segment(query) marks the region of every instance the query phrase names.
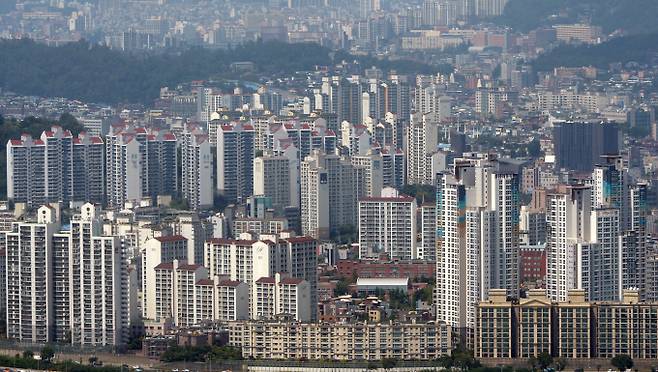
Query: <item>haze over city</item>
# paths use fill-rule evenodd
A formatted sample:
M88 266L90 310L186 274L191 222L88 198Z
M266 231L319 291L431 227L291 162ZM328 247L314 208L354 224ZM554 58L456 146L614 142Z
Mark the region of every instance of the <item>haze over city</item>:
M1 0L0 5L0 245L0 367L8 372L283 371L607 371L658 370L658 23L658 1L649 0Z

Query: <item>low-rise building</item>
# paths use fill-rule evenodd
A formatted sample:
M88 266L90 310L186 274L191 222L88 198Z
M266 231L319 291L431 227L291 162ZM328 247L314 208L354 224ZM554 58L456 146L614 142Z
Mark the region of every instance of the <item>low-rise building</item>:
M449 355L452 348L451 328L446 324L433 322L423 323L320 323L273 322L248 321L250 322L233 322L229 324L229 345L241 348L243 357L261 359L284 359L288 360L304 358L309 359L358 360L379 360L387 358L394 358L402 360L432 360L444 355Z
M544 290L531 290L527 298L508 302L504 290L490 290L489 299L480 303L477 310L478 318L475 337L475 358L522 358L537 357L546 351L555 357L570 358L612 358L618 355L625 354L635 358L658 358L658 303L644 303L639 301L639 293L635 290L624 290L622 302L585 302L585 290L570 290L566 301L552 302L546 297Z

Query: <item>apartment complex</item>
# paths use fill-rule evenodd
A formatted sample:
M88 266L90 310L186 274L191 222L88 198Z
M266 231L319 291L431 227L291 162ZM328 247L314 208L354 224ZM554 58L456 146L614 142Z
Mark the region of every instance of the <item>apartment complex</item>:
M311 308L312 310L310 286L308 282L300 278L284 277L278 272L272 277L262 277L255 282L253 290L253 300L252 319L272 319L276 316L288 316L292 319L299 321L306 322L311 320Z
M299 163L297 157L291 158L284 155L277 156L270 153L265 153L264 155L254 159L254 183L253 185L254 195L260 195L271 198L272 206L276 211L282 211L289 206L299 207L299 183L298 185L299 171L298 167Z
M449 355L452 349L451 327L441 323L432 322L424 323L306 323L279 321L274 322L248 321L229 323L229 345L240 348L244 357L259 359L283 359L287 360L304 359L315 360L326 359L349 360L379 360L389 358L404 360L434 360L443 355Z
M70 131L64 131L60 126L55 126L44 132L38 140L26 134L19 139L13 139L7 142L7 197L12 201L34 207L51 202L61 202L65 203L73 201L83 202L102 203L105 195L103 174L104 170L103 156L104 146L103 141L100 137L87 135L83 133L74 138Z
M491 290L488 301L481 302L478 306L478 325L475 340L475 356L479 358L523 358L536 357L545 352L555 357L574 358L612 358L617 355L625 354L635 358L656 358L658 354L658 304L640 302L638 291L624 289L622 302L586 302L584 290L570 290L566 300L554 302L547 298L544 290L531 290L526 298L515 301L508 301L503 290Z
M520 208L518 175L500 170L502 166L495 157L465 155L463 159L455 159L455 170L438 175L436 215L437 243L436 255L437 259L437 287L435 302L437 306L437 320L446 322L455 329L460 329L470 340L476 324L476 305L488 297L490 288L506 288L510 297L518 297L519 279L519 218Z
M337 155L328 155L315 151L301 163L301 215L302 233L320 239L328 239L332 230L345 225L356 225L356 208L358 198L365 193L364 179L359 177L356 169L349 161Z
M139 201L146 198L154 200L159 196L176 196L178 192L177 160L177 139L172 133L161 131L148 130L144 128L124 125L112 126L106 139L105 154L106 183L107 205L113 208L122 209L127 201Z
M82 206L78 215L72 217L70 230L60 230L61 224L58 210L48 206L39 207L35 222L15 222L10 232L4 233L7 245L7 337L14 340L37 343L64 342L87 346L125 345L130 340L132 323L136 322L135 284L130 281L126 256L116 236L103 236L97 208L88 203Z

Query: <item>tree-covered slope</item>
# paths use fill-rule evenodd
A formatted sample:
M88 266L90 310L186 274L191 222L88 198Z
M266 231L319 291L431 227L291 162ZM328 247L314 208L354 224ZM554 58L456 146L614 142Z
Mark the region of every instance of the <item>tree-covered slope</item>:
M592 66L602 68L606 68L612 63L619 63L636 62L642 64L649 64L658 52L658 33L635 35L624 37L619 37L598 45L561 45L538 57L534 62L534 68L538 71L549 71L556 67L571 67Z
M658 31L658 22L654 21L658 18L658 1L654 0L509 0L502 16L498 18L496 22L513 28L520 31L526 32L541 26L549 26L553 24L576 22L586 20L590 20L592 24L601 26L607 34L616 30L622 30L630 34L643 33L649 33Z
M365 67L377 66L386 70L394 69L401 73L410 72L432 73L446 70L445 66L434 67L407 61L391 61L339 53L333 54L330 49L314 44L290 44L278 42L250 43L231 50L215 50L195 48L174 54L160 54L145 56L137 56L82 42L68 44L58 47L50 47L27 40L1 40L0 45L0 87L20 94L44 96L57 96L93 102L111 103L130 102L149 103L158 96L160 88L194 80L203 80L213 77L238 78L230 69L231 62L249 61L254 63L257 71L268 76L313 70L317 66L331 65L336 60L351 59L363 62Z

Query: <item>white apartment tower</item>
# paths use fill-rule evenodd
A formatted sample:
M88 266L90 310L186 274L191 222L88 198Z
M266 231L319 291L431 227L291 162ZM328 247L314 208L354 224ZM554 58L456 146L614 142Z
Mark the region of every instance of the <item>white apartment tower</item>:
M254 159L253 178L253 189L254 195L262 195L271 198L273 208L280 212L289 206L299 206L299 188L298 181L299 177L298 162L296 159L290 159L282 154L278 156L268 152L263 155Z
M470 336L475 324L477 303L488 298L489 288L507 289L509 296L518 296L519 284L518 272L519 252L519 220L520 208L518 175L496 171L497 162L475 154L475 158L457 159L454 174L437 174L436 241L437 283L436 300L438 319L464 331L466 336Z
M213 187L212 183L213 163L213 156L208 135L204 133L199 129L195 127L186 126L180 141L182 168L181 182L182 196L189 204L190 208L195 210L205 208L213 205Z
M590 236L591 196L589 186L574 185L572 186L563 186L555 192L547 195L547 244L546 248L547 256L547 296L554 301L566 301L569 289L579 288L578 257L578 250L587 249L589 243L585 239Z
M311 320L311 291L309 283L303 279L292 277L282 277L281 273L277 273L272 277L263 277L258 279L255 283L253 295L253 308L252 313L254 319L272 319L278 315L290 315L295 321L307 322Z
M365 192L367 197L379 197L381 194L384 187L384 162L382 154L369 150L367 155L355 156L351 157L352 164L356 167L363 168L365 175Z
M70 235L70 250L71 258L69 264L71 306L70 310L71 338L73 344L95 346L124 344L128 342L130 334L128 275L128 263L117 236L102 236L102 225L99 208L88 203L82 206L80 213L72 217Z
M59 222L57 212L51 207L43 206L38 209L36 222L18 222L13 224L11 232L6 233L7 289L7 338L23 342L42 343L54 342L55 333L54 298L55 287L53 281L53 236L59 229Z
M102 203L104 199L103 176L103 154L104 148L102 138L94 136L88 136L82 132L78 137L73 137L70 131L64 131L60 126L54 126L50 130L44 131L39 139L33 139L28 135L24 135L19 139L12 139L7 144L7 186L8 198L16 202L26 203L30 206L36 206L50 202L65 202L76 201Z
M436 123L431 121L428 116L418 113L411 114L411 121L407 130L407 183L412 184L432 184L434 176L431 172L431 160L430 155L437 150L438 140L438 127Z
M156 290L155 292L156 275L155 268L162 263L170 263L177 260L188 262L189 257L188 242L185 237L178 235L168 236L157 237L150 239L143 244L141 253L142 263L142 310L144 318L154 320L160 320L156 311Z
M427 204L420 207L420 212L421 216L420 220L421 226L420 225L421 239L420 245L418 248L418 259L434 262L436 261L437 219L436 213L437 211L436 205L432 204Z
M266 277L273 277L278 272L286 273L292 277L304 279L310 285L310 300L314 305L317 301L316 297L317 285L317 241L309 237L290 237L285 239L278 239L274 242L269 240L265 241L218 239L212 239L206 242L205 259L205 265L209 270L210 277L227 277L230 281L247 283L252 294L257 280ZM311 317L315 320L315 305L311 310ZM251 303L253 312L253 297Z
M136 128L123 125L119 125L111 128L106 140L105 154L106 170L106 190L108 197L107 201L109 206L116 209L122 209L127 201L137 201L147 198L154 199L158 196L163 195L175 196L178 192L177 159L177 139L173 134L166 132L149 132L144 128Z
M519 274L519 234L520 210L519 175L494 171L489 175L490 179L487 208L493 212L494 220L494 240L492 244L492 277L491 288L507 289L511 297L518 297L518 293L520 281Z
M331 230L346 225L356 225L357 199L365 194L365 184L358 185L356 168L349 162L336 155L326 155L315 150L311 156L307 157L301 166L301 216L302 234L321 239L329 238Z
M359 259L376 258L385 253L390 259L409 260L418 258L417 246L416 207L416 198L397 194L396 189L394 193L388 193L384 196L362 198L359 202L358 222L359 238Z

